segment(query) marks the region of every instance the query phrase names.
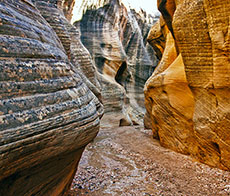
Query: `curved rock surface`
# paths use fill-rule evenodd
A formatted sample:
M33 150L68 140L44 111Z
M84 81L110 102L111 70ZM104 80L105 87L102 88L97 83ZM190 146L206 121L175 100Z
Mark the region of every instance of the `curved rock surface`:
M145 112L143 91L144 85L146 81L152 73L157 63L157 59L151 46L147 43L146 39L151 25L147 25L147 19L151 19L152 25L154 18L148 17L143 13L139 14L132 10L127 10L126 7L117 0L106 1L105 5L99 8L88 8L83 16L82 20L74 24L81 32L81 39L83 43L89 51L93 58L100 74L100 80L102 87L102 97L106 112L122 112L124 114L124 118L120 123L130 124L134 123L143 124L143 117Z
M88 51L81 42L80 35L78 31L74 26L70 24L68 20L65 18L63 10L64 4L60 4L48 2L44 0L36 0L35 3L36 7L38 8L42 15L52 27L60 39L63 45L67 55L72 64L75 71L78 72L83 80L94 94L101 100L101 96L100 89L101 87L98 81L98 74L96 68L90 55ZM100 104L99 105L100 108Z
M151 126L155 137L159 139L162 145L182 153L189 154L198 160L211 166L229 170L230 166L230 90L229 86L230 78L230 44L229 40L230 32L229 18L230 6L230 2L226 0L220 1L193 0L189 2L185 0L167 1L158 0L158 7L162 14L162 18L154 26L149 34L148 40L158 51L159 57L163 53L161 61L151 77L146 83L145 88L146 107L148 112L146 122L149 126L149 119L151 119Z
M79 36L74 38L75 42L64 41L55 26L60 26L60 32L65 32L69 30L66 26L67 22L59 6L60 1L34 1L44 16L46 12L50 12L52 17L44 19L38 10L30 0L2 0L0 4L0 74L0 172L0 195L8 196L44 195L63 195L68 189L76 171L77 165L85 146L94 139L99 129L99 121L103 111L101 104L96 96L100 96L95 73L90 73L95 69L91 63L89 55L80 42ZM86 79L82 65L87 65L88 74L92 76ZM74 28L70 33L77 33Z

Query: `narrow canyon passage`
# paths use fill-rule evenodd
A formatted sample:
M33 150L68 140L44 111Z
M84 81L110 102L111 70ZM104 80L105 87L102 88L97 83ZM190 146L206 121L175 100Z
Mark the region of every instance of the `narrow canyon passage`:
M105 0L0 0L0 196L130 196L225 196L230 195L230 18L230 0ZM74 17L79 14L79 19Z
M221 196L230 195L230 176L229 172L210 167L206 165L197 162L191 158L164 148L160 146L157 140L152 139L152 134L151 130L146 130L139 126L120 127L114 123L117 116L109 116L105 115L106 121L102 122L101 129L98 135L95 139L93 143L89 144L84 153L80 163L79 168L72 185L70 196L84 196L82 195L96 196L111 195L118 196L122 195L153 196L159 195L164 196Z

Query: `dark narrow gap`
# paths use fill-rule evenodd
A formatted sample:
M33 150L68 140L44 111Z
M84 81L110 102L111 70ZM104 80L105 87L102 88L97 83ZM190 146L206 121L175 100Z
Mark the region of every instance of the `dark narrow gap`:
M218 153L221 154L220 148L218 144L215 142L211 142L211 144Z
M97 67L99 72L102 73L103 73L103 69L105 61L105 58L101 57L96 57L95 59L95 63Z
M118 70L115 77L116 82L117 82L123 86L122 82L123 83L124 76L123 78L124 73L127 68L127 63L125 62L124 61Z

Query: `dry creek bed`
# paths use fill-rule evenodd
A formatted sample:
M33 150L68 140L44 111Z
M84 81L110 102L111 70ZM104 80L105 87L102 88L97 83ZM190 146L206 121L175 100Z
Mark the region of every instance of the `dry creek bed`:
M230 195L230 173L204 165L193 160L189 157L164 148L160 146L158 141L152 139L151 130L145 130L139 126L134 127L102 127L96 139L90 144L89 144L84 152L71 188L70 195L73 196L158 196L223 196Z

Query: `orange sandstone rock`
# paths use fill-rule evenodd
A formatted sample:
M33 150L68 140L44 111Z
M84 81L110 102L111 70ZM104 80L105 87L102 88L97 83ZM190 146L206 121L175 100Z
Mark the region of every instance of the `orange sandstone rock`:
M230 168L230 100L230 91L229 87L230 77L230 67L229 18L230 4L227 0L221 1L191 0L193 1L179 0L171 1L158 1L158 5L163 17L159 20L165 20L166 26L160 21L154 26L148 36L149 43L160 50L164 49L161 60L154 72L145 85L145 102L148 114L145 116L150 116L152 129L155 137L159 139L162 145L185 154L189 154L198 160L211 166L229 170ZM162 42L162 37L166 39L165 48Z

